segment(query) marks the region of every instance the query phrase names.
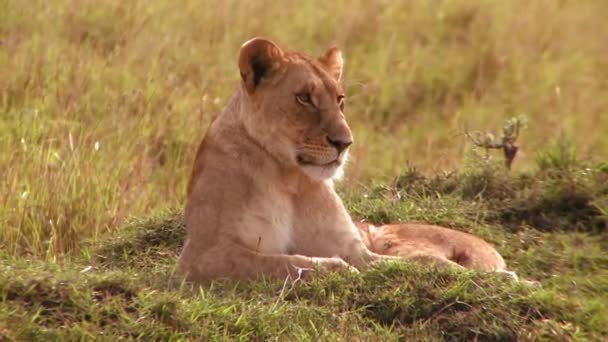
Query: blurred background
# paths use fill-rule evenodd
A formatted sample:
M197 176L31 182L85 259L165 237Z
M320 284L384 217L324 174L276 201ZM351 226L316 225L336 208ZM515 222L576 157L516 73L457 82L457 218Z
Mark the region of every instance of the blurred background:
M499 132L506 119L523 114L529 124L518 140L521 150L513 165L514 172L535 169L539 153L557 143L584 160L605 160L608 152L608 26L606 1L513 0L509 1L394 1L372 0L350 1L206 1L192 0L76 1L0 0L0 248L11 253L53 258L82 247L82 242L116 228L128 216L145 214L156 209L182 206L194 153L209 124L238 85L237 52L242 43L253 36L266 36L282 46L317 56L333 44L342 47L346 62L347 116L356 137L351 160L343 186L354 187L392 178L409 166L429 174L462 168L471 145L463 134L468 131Z

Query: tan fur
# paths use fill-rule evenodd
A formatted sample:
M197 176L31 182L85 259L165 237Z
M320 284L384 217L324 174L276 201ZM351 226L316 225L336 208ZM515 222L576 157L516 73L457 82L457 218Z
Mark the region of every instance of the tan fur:
M187 238L177 265L177 272L192 281L200 283L217 278L249 279L264 276L283 278L288 275L296 277L299 268L319 267L330 270L362 268L376 261L396 258L378 253L415 257L414 249L424 246L425 256L437 256L437 260L448 260L459 251L474 251L475 260L469 267L482 269L505 268L501 257L486 243L472 236L437 227L425 230L418 226L383 226L371 232L356 228L333 187L332 178L340 173L352 136L343 113L343 90L339 82L342 74L342 55L334 47L317 59L282 49L266 39L256 38L244 43L239 52L238 66L242 80L241 85L224 110L211 125L198 150L189 184L185 216ZM402 248L384 248L396 240Z
M338 51L332 50L319 60L296 53L284 51L268 40L258 38L244 43L239 55L239 67L242 79L241 86L224 110L211 125L198 151L189 185L185 216L187 239L177 264L177 272L196 282L222 277L246 279L262 276L278 277L295 276L298 268L320 267L331 270L346 269L352 266L362 268L374 261L388 259L367 249L334 189L331 178L335 176L345 161L346 151L339 152L328 140L350 142L352 137L341 108L343 91L335 76L341 74L342 59ZM303 103L307 93L311 104Z
M356 223L365 244L370 250L379 254L397 256L408 259L432 262L482 271L506 271L506 266L502 257L492 246L482 239L466 233L438 226L412 223L389 225L385 225L377 227L364 222Z

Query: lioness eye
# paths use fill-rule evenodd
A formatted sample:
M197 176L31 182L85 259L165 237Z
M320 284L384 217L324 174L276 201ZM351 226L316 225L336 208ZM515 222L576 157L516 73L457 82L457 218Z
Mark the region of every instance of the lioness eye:
M345 96L343 95L338 95L337 97L337 101L341 110L343 111L344 110L345 100Z
M300 103L304 105L313 105L310 93L304 93L300 94L297 94L296 96L296 100Z

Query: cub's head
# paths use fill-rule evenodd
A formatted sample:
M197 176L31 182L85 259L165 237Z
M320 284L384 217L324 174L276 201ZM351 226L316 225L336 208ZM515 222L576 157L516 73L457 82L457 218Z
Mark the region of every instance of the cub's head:
M309 177L319 181L331 178L340 173L347 156L347 151L353 140L351 132L344 115L345 95L340 83L343 66L343 61L340 51L334 47L318 58L311 58L301 54L283 50L271 41L261 38L255 38L244 43L239 52L239 67L242 80L242 93L246 109L242 119L250 135L258 142L280 163L287 167L297 167Z

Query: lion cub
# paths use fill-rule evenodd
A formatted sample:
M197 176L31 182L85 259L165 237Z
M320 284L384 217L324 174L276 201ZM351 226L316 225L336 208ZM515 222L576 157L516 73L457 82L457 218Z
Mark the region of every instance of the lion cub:
M282 278L297 275L300 268L318 267L329 270L363 268L374 262L393 258L370 250L369 235L362 235L349 216L333 187L332 179L341 173L353 138L344 114L346 97L340 82L344 62L338 49L332 48L318 58L311 58L299 53L283 50L271 41L261 38L255 38L244 43L239 51L238 66L242 80L240 86L223 111L210 126L198 150L189 184L185 216L187 237L177 265L177 272L192 281L199 283L222 277L247 279L265 276ZM505 267L500 257L495 268Z

